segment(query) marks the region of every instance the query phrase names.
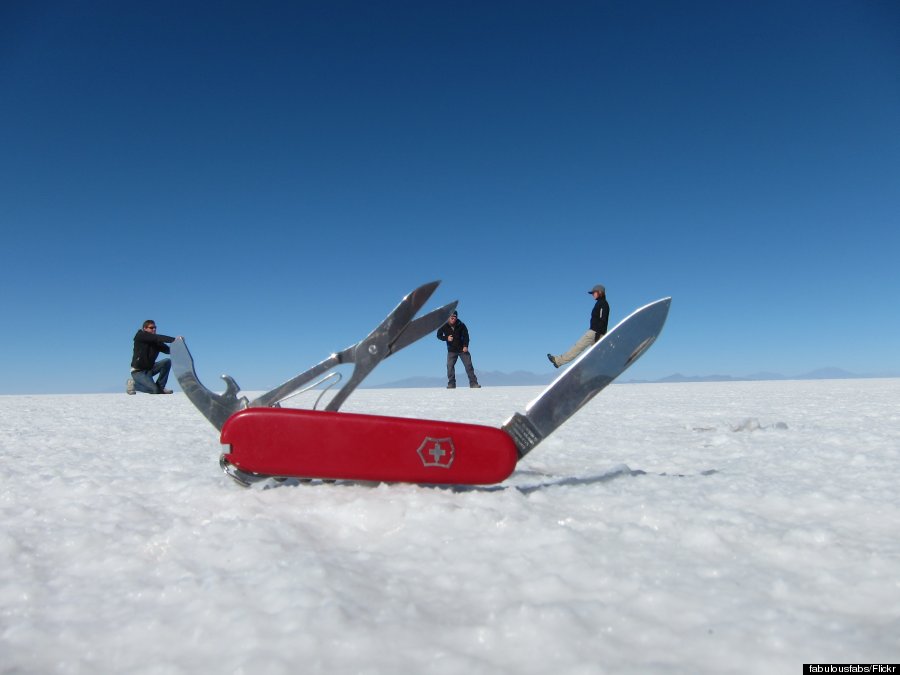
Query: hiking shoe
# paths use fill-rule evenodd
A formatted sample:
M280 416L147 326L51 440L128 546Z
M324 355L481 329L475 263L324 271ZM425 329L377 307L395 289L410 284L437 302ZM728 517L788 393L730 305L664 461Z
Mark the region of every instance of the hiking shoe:
M136 393L133 379L130 378L126 380L126 393L129 395L135 395Z
M559 367L554 358L549 352L547 355L548 360L553 364L554 368L558 368Z
M470 384L470 388L481 388L481 385L477 383L472 383L474 384Z
M455 389L456 387L455 383L449 383L446 388L449 389Z

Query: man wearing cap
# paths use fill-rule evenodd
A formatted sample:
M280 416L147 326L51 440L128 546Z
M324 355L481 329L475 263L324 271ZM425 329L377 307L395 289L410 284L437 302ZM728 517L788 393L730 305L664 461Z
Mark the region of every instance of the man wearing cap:
M608 326L609 305L606 299L605 288L602 284L596 284L589 292L596 301L591 313L589 330L564 354L557 356L548 353L546 358L557 368L572 361L582 352L591 346L606 334Z
M469 335L466 325L458 319L458 313L454 310L446 322L437 332L436 337L447 343L447 363L448 389L456 388L455 366L458 358L462 360L468 377L470 388L481 388L476 376L468 348L469 344Z

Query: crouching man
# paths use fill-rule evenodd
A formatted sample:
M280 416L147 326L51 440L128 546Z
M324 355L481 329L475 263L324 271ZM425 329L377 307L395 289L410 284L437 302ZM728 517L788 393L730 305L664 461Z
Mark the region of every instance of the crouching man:
M171 366L171 359L156 360L160 352L170 354L169 344L178 338L159 334L154 320L146 320L134 336L133 358L131 364L131 377L126 384L126 391L130 396L139 391L150 394L172 394L172 390L166 388L167 381Z

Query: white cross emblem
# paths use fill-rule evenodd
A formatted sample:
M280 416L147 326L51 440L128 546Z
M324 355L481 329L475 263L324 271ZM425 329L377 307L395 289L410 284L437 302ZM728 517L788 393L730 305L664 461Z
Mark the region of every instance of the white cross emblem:
M426 437L418 449L417 452L425 467L429 467L450 468L455 456L455 449L453 443L452 438L438 438Z

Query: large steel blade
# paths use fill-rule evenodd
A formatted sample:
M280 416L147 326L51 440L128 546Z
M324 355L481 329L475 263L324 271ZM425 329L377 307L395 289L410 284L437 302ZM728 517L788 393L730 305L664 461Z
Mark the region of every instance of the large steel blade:
M664 298L636 310L579 357L537 398L528 405L524 414L517 413L501 427L513 437L521 457L526 454L633 364L653 343L660 334L668 314L671 298Z

